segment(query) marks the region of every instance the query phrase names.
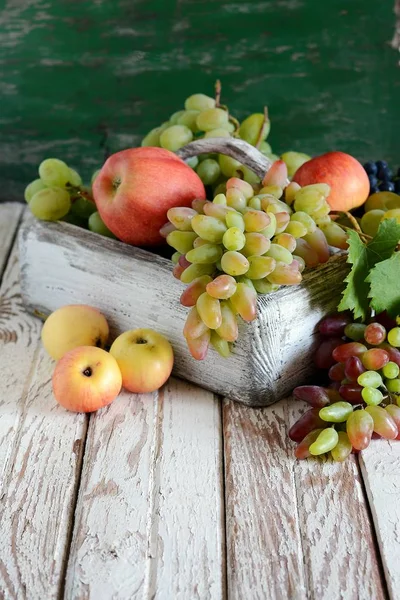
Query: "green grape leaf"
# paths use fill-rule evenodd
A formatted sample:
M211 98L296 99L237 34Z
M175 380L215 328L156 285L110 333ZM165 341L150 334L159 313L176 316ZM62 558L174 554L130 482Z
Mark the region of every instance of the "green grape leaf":
M338 307L339 311L349 310L353 311L355 319L360 318L365 321L368 313L369 303L370 283L366 280L370 272L376 264L389 258L393 253L400 239L400 226L395 219L385 219L380 223L378 231L374 239L370 241L367 245L362 242L358 234L354 231L349 231L349 252L347 262L352 265L351 271L345 280L346 286L340 303Z
M389 258L377 264L371 271L366 280L370 285L370 291L369 296L371 300L370 305L377 313L387 311L391 317L396 318L400 313L400 253L396 252Z

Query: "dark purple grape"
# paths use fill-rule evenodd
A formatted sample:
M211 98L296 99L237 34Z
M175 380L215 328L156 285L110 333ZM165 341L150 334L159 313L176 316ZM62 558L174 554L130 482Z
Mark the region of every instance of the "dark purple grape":
M327 406L331 402L330 396L325 388L319 386L313 385L305 385L296 387L293 391L293 395L296 399L301 400L306 402L315 408L321 408Z
M400 177L400 166L397 171L397 176Z
M314 356L314 362L317 368L322 369L329 369L334 363L339 362L332 357L332 353L335 348L343 344L343 340L338 337L333 338L329 338L323 341L317 349Z
M377 168L378 174L381 169L385 169L389 167L388 166L387 162L382 160L379 160L375 163Z
M346 360L345 365L345 374L346 378L352 382L356 382L359 375L366 371L360 359L356 356L351 356Z
M394 184L395 186L395 193L399 194L400 196L400 178L396 180Z
M369 178L370 187L373 187L378 185L378 180L376 176L372 175L370 175Z
M378 177L380 180L385 181L389 181L392 179L393 175L393 173L391 169L389 168L385 169L382 169L379 174Z
M370 195L371 195L380 191L378 186L374 186L370 187Z
M328 375L331 380L337 382L341 382L346 377L345 372L345 368L344 364L340 363L335 363L329 370Z
M384 181L378 186L380 191L394 192L395 190L395 184L391 181Z
M352 404L359 404L363 401L361 393L363 388L361 386L353 384L344 384L339 388L339 392L341 397L348 402Z
M298 443L302 441L308 433L317 428L326 427L326 422L322 420L319 416L320 408L312 408L302 415L302 416L290 429L288 433L290 439Z
M319 331L321 334L326 335L331 337L344 335L344 330L347 324L351 323L351 318L345 314L334 314L323 319L319 324Z
M364 164L364 168L367 174L370 175L376 175L378 170L378 168L376 164L372 161L369 161Z

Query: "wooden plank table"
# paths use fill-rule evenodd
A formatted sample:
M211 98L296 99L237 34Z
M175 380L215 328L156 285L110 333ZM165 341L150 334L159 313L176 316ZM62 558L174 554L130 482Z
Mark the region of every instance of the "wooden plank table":
M18 259L14 240L23 210L14 203L0 205L0 366L0 598L37 600L66 599L120 600L219 599L245 600L282 599L400 599L400 442L375 441L368 450L340 465L327 460L297 461L286 432L303 407L289 398L265 409L251 409L174 378L157 393L139 396L123 392L112 405L89 416L69 413L55 403L51 389L52 360L47 357L40 344L40 321L26 313L20 299Z

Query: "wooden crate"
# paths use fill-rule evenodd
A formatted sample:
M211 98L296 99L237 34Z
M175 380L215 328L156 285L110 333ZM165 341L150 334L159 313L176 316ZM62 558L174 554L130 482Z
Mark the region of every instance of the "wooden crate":
M178 303L184 285L172 276L172 265L170 261L152 253L96 234L65 223L49 223L32 220L21 228L19 233L22 295L28 309L35 314L47 314L65 304L82 303L98 307L108 317L113 337L125 330L141 327L153 328L165 335L172 343L175 354L174 374L219 394L251 406L266 406L289 394L295 386L305 382L313 370L312 354L317 337L315 331L316 325L323 316L336 309L347 268L345 255L334 255L327 263L305 273L303 283L298 286L281 288L278 292L258 297L258 318L251 324L241 323L239 339L230 358L224 359L211 349L205 361L196 361L189 354L182 332L188 310Z

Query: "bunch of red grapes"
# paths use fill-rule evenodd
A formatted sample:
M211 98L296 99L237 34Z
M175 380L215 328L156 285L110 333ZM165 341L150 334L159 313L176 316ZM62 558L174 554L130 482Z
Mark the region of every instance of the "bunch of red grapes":
M326 318L318 325L322 340L314 356L316 366L325 372L328 380L325 386L308 385L295 388L293 392L294 398L308 403L312 407L290 428L289 437L298 444L294 454L301 459L329 453L335 461L344 461L351 453L366 449L374 436L392 440L400 438L400 327L385 315L380 315L367 324L353 322L347 314L336 314Z

